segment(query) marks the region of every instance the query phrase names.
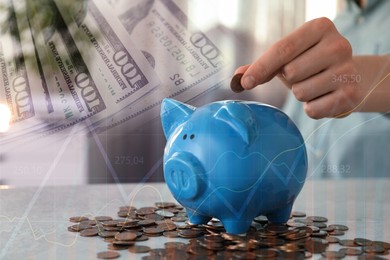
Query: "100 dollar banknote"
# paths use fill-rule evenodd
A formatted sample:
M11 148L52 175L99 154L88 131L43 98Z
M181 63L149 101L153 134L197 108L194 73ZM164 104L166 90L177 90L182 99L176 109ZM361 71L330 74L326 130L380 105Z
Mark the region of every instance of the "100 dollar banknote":
M26 16L21 14L19 6L11 1L2 1L1 6L4 11L1 14L1 23L3 26L0 37L0 65L1 69L0 80L2 88L0 90L0 103L6 104L11 113L10 130L5 134L0 135L0 143L14 140L24 135L46 127L47 123L46 119L54 110L47 87L45 78L41 76L38 67L39 60L37 59L35 46L32 40L31 34Z
M179 8L172 0L140 0L132 1L120 0L116 1L106 0L114 8L115 14L128 32L131 38L148 59L160 79L161 83L158 90L137 103L115 114L110 120L97 127L99 132L131 120L129 127L133 125L139 125L141 121L159 116L159 105L164 97L170 97L183 101L187 101L208 91L230 76L231 70L227 59L216 45L210 39L206 34L198 30L190 21L184 11Z
M116 112L144 97L157 89L159 82L158 78L153 69L132 41L130 37L110 10L112 8L103 1L87 0L89 1L78 1L72 0L67 2L59 1L55 1L58 8L65 19L66 23L71 34L82 55L89 65L91 73L94 79L99 79L102 81L101 88L110 100L110 107L112 112Z
M50 0L45 7L52 16L51 23L47 24L46 20L41 17L40 8L34 3L30 2L30 21L36 44L40 47L38 51L54 104L58 107L56 115L60 120L49 132L56 132L88 119L88 122L96 122L110 116L135 100L153 90L158 84L158 79L154 72L143 56L137 53L137 49L129 48L129 43L123 44L123 37L119 37L114 25L107 21L107 10L102 14L97 6L89 5L88 9L79 9L78 16L83 18L79 26L93 28L85 35L71 31L80 29L66 23L60 10L64 6L58 6ZM91 55L90 51L96 48L98 42L109 53L105 55ZM100 29L101 24L105 24L104 30ZM92 32L100 35L95 37ZM110 45L114 42L115 46ZM85 28L82 32L86 32Z

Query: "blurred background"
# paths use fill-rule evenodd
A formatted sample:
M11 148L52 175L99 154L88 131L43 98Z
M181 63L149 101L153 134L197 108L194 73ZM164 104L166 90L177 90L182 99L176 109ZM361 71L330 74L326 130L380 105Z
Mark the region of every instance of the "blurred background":
M161 128L160 118L154 118L144 125L130 129L131 120L119 126L97 135L76 134L68 135L67 131L46 137L38 141L18 144L7 150L0 153L0 187L5 188L17 186L62 185L78 185L90 183L138 182L163 181L162 162L163 149L166 141ZM200 30L208 35L212 40L232 62L233 68L250 63L262 53L270 45L306 21L323 16L333 19L336 15L347 4L342 0L329 0L325 1L311 0L294 0L290 1L276 0L248 0L244 1L234 0L195 0L181 1L174 1L187 13L189 18ZM240 99L261 101L280 107L282 106L285 96L279 94L284 87L276 80L274 80L264 86L242 94L234 94L230 91L216 91L192 101L192 105L199 106L215 100L226 99ZM0 131L6 131L6 113L0 110Z

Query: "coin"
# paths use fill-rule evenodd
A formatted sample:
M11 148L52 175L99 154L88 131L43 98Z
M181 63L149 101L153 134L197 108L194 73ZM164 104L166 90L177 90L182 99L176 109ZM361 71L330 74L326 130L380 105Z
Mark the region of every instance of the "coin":
M339 250L339 251L344 253L346 255L360 255L364 252L360 249L356 248L342 248L340 249Z
M334 259L343 258L345 257L345 253L341 251L324 251L326 252L322 252L321 255L329 259Z
M151 219L146 219L139 221L137 224L140 226L150 226L156 224L155 220Z
M385 242L381 241L372 241L373 243L373 245L378 245L383 246L386 250L390 250L390 243Z
M125 241L116 240L112 241L112 244L117 245L122 245L120 246L128 245L126 246L134 245L135 243L135 241Z
M329 243L338 243L339 242L339 238L330 236L329 236L325 238Z
M266 238L268 239L264 239L260 241L259 242L263 245L270 246L274 246L283 245L285 242L285 240L276 238Z
M96 228L92 228L90 229L85 229L80 232L80 236L86 237L97 236L98 234L98 230Z
M333 228L335 230L343 231L347 231L349 228L347 226L338 224L333 224L328 226L330 227L328 228Z
M113 251L105 251L103 252L97 253L97 258L102 259L114 259L119 257L121 255L117 252Z
M164 231L173 231L177 229L177 226L175 224L171 224L167 223L166 224L162 224L158 225L158 228L162 229Z
M160 228L156 227L151 227L149 228L144 228L143 232L147 235L154 236L158 236L163 235L161 234L165 231Z
M288 226L280 224L272 224L268 226L267 226L266 230L273 233L278 234L284 233L288 231L289 230Z
M108 238L104 238L103 241L109 243L114 243L112 242L116 241L114 237L106 237Z
M70 216L69 221L72 222L76 223L89 220L89 218L82 216L73 216L75 217L71 217Z
M312 225L310 225L315 223L311 223L311 224L308 225L307 228L309 228L313 231L310 233L318 233L320 230L321 229L317 227Z
M171 212L166 210L160 209L158 210L156 210L155 213L159 215L167 218L174 217L174 214Z
M385 252L385 248L383 246L379 245L372 245L370 246L363 246L362 249L365 253L381 253Z
M171 220L175 222L184 222L188 220L188 218L187 217L179 216L174 216L176 217L172 217Z
M288 240L296 240L308 237L310 236L310 233L307 233L305 230L301 229L302 230L297 230L297 232L295 233L290 234L286 235L284 233L284 237Z
M307 226L303 223L291 221L289 221L285 224L287 224L287 226L294 227L303 227Z
M79 232L83 230L92 228L94 226L92 226L88 224L84 224L78 223L80 224L76 224L69 227L72 230L76 232Z
M277 256L278 254L278 253L275 249L265 248L261 248L253 251L256 255L256 257L266 259L271 259Z
M275 246L273 247L279 250L281 250L285 252L293 252L300 251L301 249L301 248L298 244L292 243L287 243L279 246Z
M125 245L110 243L112 244L108 244L107 246L107 249L112 250L116 250L114 251L121 250L126 250L128 249L130 245Z
M314 232L310 235L313 237L318 237L325 238L328 234L327 232L320 230L318 231L320 232Z
M306 213L298 211L294 211L291 213L292 217L306 217Z
M199 256L209 256L214 254L214 252L203 247L196 243L192 244L190 244L187 249L187 252L191 254L193 254Z
M329 233L334 231L334 229L335 228L331 227L327 226L329 227L322 228L320 229Z
M129 212L127 211L118 211L117 214L119 217L127 217L129 214Z
M78 231L73 229L72 226L68 226L67 229L69 232L80 232Z
M148 219L156 221L162 220L166 219L164 217L155 213L150 213L152 214L146 214L141 216L145 219Z
M139 215L143 216L144 215L152 214L158 209L154 207L143 207L141 208L136 210L135 212Z
M342 246L350 247L354 247L357 246L357 245L354 240L348 239L342 239L344 240L339 240L338 244L339 243Z
M180 237L187 238L195 238L200 236L204 234L202 233L204 232L195 230L187 229L183 229L185 230L181 230L178 234Z
M132 253L146 253L150 251L152 249L148 246L144 246L140 245L140 246L135 245L128 247L128 251Z
M120 232L122 233L118 233L115 235L115 239L118 240L123 241L134 240L138 237L137 236L135 233L131 232Z
M114 218L107 216L98 216L94 217L95 220L99 222L103 222L112 220Z
M306 227L298 227L295 229L302 230L303 230L307 233L312 234L314 231L313 227L309 227L305 226ZM315 226L314 228L316 228Z
M344 231L335 229L335 230L329 233L329 235L334 236L341 236L345 234L345 232Z
M115 219L108 216L98 216L91 220L80 217L73 217L68 220L76 224L67 228L71 232L80 232L80 236L101 236L108 243L107 248L114 251L107 251L107 257L118 257L116 250L127 250L137 253L149 253L148 257L143 255L142 259L203 259L210 256L214 259L301 259L313 257L317 254L322 253L322 258L333 259L346 255L364 256L368 259L379 259L379 255L389 254L390 243L380 241L371 241L365 238L345 239L341 240L335 236L344 234L348 229L346 225L333 224L326 227L327 218L319 216L310 216L306 218L295 218L299 216L307 216L302 212L291 214L294 219L290 219L286 224L280 224L270 223L265 216L256 217L245 235L234 235L226 233L222 221L214 218L205 225L198 225L189 223L187 215L178 204L162 202L164 203L155 203L156 207L143 207L138 209L126 206L120 208L119 212L127 213L123 218ZM167 242L163 248L153 248L137 245L137 241L144 241L153 236L162 236L169 237L180 237L189 239L188 243L178 242ZM328 243L337 243L350 248L343 248L338 251L327 251ZM101 252L103 258L105 252Z
M230 83L231 90L236 93L239 93L245 90L242 86L241 83L241 79L243 75L244 74L239 73L235 75L234 75Z
M106 238L111 237L115 237L115 235L119 232L115 231L108 231L102 230L98 232L98 235L101 237Z
M156 207L161 208L168 208L175 207L176 205L175 203L171 202L156 202L155 205Z
M118 221L114 220L107 220L109 221L105 221L102 223L103 227L116 227L118 225Z
M370 240L363 238L355 238L354 241L356 245L363 246L368 246L373 245L373 242Z
M259 223L263 225L268 223L268 220L266 216L260 215L261 216L256 216L258 217L254 218L254 221Z
M205 234L204 237L205 240L209 241L220 242L224 242L225 240L222 236L221 234Z
M220 242L216 242L204 240L200 241L199 240L199 244L203 247L210 250L216 251L223 250L224 248L224 244Z
M319 216L309 216L306 218L308 221L315 222L327 222L328 220L327 218Z
M293 220L293 221L298 223L302 223L306 225L313 225L314 223L315 222L306 219L300 218L296 219Z
M85 225L89 225L93 226L97 225L97 221L95 220L84 220L79 223L80 224Z
M324 229L328 226L324 223L322 222L314 222L310 225L313 226L317 227L325 231Z
M107 231L119 231L122 229L119 227L105 226L102 228Z
M305 242L304 246L306 250L310 252L315 254L324 252L327 246L328 246L328 242L326 240L319 238L312 238L312 239Z

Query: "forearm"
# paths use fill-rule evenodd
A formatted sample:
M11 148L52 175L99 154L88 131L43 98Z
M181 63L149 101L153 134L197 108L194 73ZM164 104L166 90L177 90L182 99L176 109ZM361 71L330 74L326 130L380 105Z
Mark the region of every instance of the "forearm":
M353 58L357 70L357 74L351 78L357 81L358 85L357 85L360 97L360 102L356 106L356 111L367 112L386 112L390 111L390 55L384 55L382 56L354 56Z

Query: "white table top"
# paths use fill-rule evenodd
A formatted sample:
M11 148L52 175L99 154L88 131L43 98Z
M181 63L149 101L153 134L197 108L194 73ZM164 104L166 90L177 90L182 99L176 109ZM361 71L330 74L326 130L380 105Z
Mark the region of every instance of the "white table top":
M106 250L108 244L97 238L81 237L76 233L67 232L67 227L73 224L68 221L69 217L81 215L93 216L104 215L115 217L119 207L125 205L131 205L136 207L153 206L156 201L174 201L165 183L145 183L143 184L119 184L76 186L18 188L0 191L0 259L96 259L96 253ZM319 180L307 181L295 203L294 210L306 212L308 216L313 215L324 216L329 219L328 224L345 224L351 229L340 239L362 237L369 239L390 242L390 179L345 179L343 180ZM185 239L177 238L153 237L146 241L136 243L140 245L148 245L153 248L163 248L166 241L181 241ZM126 251L119 251L121 255L120 259L141 259L145 254L135 255ZM318 259L320 255L316 255L314 259Z

